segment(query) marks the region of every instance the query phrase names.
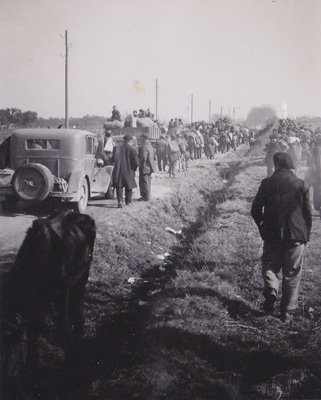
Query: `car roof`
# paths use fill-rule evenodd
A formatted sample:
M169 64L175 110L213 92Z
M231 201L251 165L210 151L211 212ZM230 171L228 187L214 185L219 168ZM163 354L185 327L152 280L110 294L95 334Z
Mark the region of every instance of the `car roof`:
M21 129L15 130L12 134L13 137L18 138L42 139L60 139L67 138L69 135L74 138L77 137L87 136L89 135L94 137L95 135L91 132L83 130L75 129L54 129L31 128L27 129Z

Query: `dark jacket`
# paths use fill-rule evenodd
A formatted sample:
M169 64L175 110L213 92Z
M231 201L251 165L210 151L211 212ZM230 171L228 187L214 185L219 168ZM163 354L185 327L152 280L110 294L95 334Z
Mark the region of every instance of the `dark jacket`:
M166 153L166 139L161 137L156 143L156 153L158 156L165 155Z
M139 168L140 174L147 175L149 175L155 172L154 159L154 150L149 140L145 140L144 144L139 148L139 152L138 156L139 160Z
M138 166L137 151L131 146L125 142L121 146L117 146L114 157L115 163L113 174L113 187L124 187L128 189L132 189L138 186L137 185L135 179L135 172Z
M266 178L262 181L252 205L251 213L259 229L262 239L268 242L298 242L305 243L309 241L310 234L312 223L312 215L308 184L304 181L300 179L290 170L286 168L278 168L271 177Z

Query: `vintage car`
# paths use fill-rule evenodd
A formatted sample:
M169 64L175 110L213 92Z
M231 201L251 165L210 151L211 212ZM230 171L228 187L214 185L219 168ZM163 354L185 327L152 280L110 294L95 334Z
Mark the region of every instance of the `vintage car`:
M110 194L113 165L105 165L97 153L98 139L92 132L74 129L23 129L12 132L9 149L10 155L8 168L0 171L0 199L2 207L9 212L18 200L26 202L38 202L51 198L58 199L62 202L68 202L77 211L83 213L86 209L89 198Z

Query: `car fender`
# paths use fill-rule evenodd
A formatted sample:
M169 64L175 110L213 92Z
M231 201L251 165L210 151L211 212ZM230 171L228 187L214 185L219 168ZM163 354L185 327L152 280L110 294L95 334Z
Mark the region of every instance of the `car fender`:
M68 194L72 194L72 200L77 202L80 198L80 191L81 185L83 178L86 178L88 182L89 189L89 193L91 193L90 190L91 184L90 186L90 181L85 171L79 170L77 170L72 173L69 178L68 183Z

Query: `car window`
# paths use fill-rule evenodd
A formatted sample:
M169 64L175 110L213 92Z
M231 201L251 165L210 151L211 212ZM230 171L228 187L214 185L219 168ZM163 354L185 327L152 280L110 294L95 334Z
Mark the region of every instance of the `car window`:
M94 143L94 138L92 137L87 136L86 139L86 154L94 154L95 152L94 146L95 148Z
M59 149L60 149L60 140L44 139L28 139L26 142L26 149L40 150Z

